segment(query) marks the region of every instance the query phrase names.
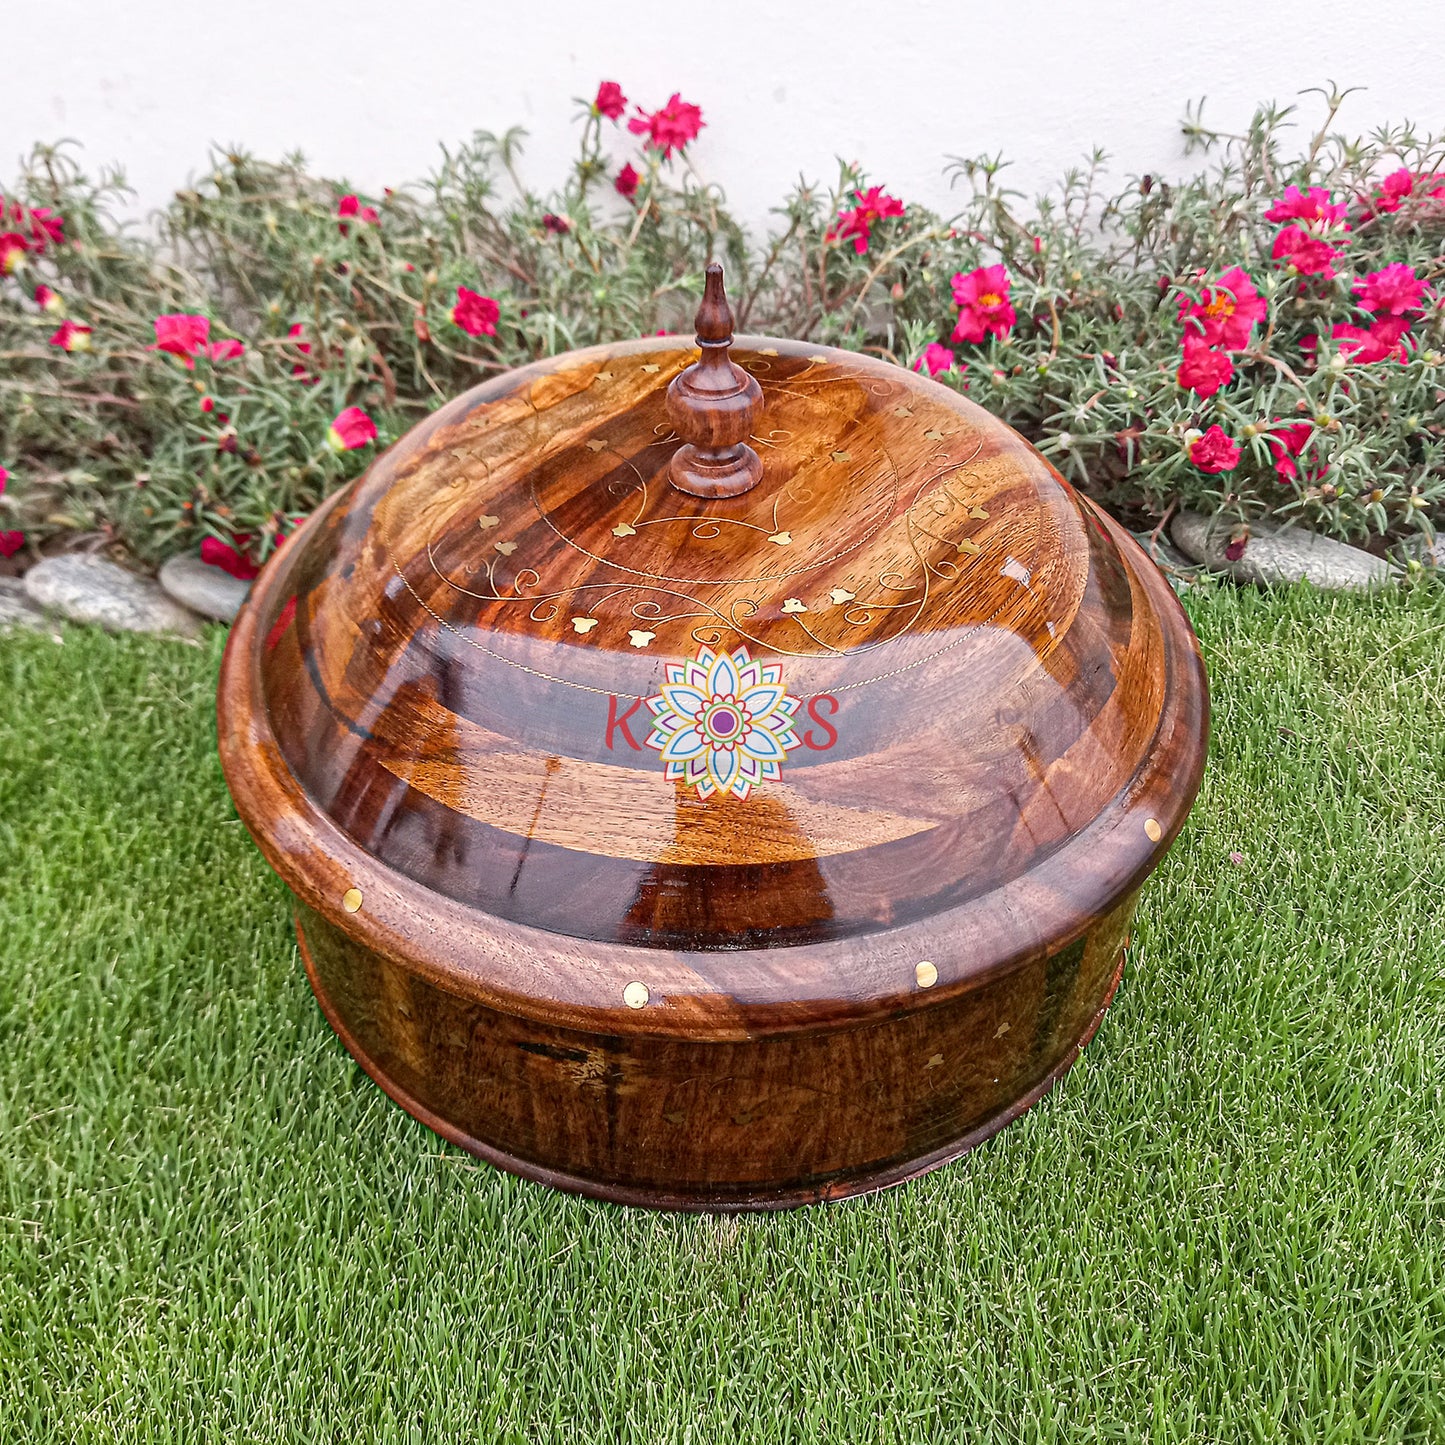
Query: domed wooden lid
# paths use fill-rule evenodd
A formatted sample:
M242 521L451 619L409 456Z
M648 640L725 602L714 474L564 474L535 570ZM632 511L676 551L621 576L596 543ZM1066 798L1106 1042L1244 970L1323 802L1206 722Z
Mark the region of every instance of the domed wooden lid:
M221 694L222 759L242 816L294 891L370 944L515 1009L621 1008L622 988L651 956L650 1001L720 1030L784 1026L800 996L841 1013L896 1005L933 969L939 988L957 987L1075 935L1144 877L1184 819L1202 772L1207 703L1197 644L1170 590L1130 538L1075 493L1021 437L952 390L890 364L823 347L744 337L721 356L761 398L741 434L734 420L701 436L686 391L699 350L686 338L653 338L562 355L484 383L423 422L321 510L262 575L229 643ZM735 495L694 496L675 477L728 473L730 447L757 453L757 483ZM684 425L703 462L675 469Z

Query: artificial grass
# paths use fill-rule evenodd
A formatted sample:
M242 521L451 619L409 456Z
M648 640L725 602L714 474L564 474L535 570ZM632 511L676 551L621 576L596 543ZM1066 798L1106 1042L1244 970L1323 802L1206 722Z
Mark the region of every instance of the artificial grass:
M661 1216L573 1199L498 1173L440 1142L387 1101L351 1062L318 1014L296 954L285 895L234 816L215 757L212 696L221 636L198 647L75 630L0 640L0 1441L477 1441L1420 1440L1445 1438L1445 938L1445 599L1437 589L1372 599L1215 590L1190 599L1214 683L1211 767L1191 822L1147 890L1121 992L1084 1059L1044 1104L964 1161L882 1196L772 1217Z

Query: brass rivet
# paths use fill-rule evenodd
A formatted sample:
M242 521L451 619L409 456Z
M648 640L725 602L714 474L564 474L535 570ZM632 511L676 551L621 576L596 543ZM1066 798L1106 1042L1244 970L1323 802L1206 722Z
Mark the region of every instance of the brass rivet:
M938 974L937 966L930 961L922 961L915 966L915 976L918 986L922 988L930 988L937 982Z
M347 912L354 913L360 910L363 900L363 896L359 888L353 887L345 892L342 899L343 906Z
M623 992L623 1000L628 1007L639 1010L648 1004L650 996L649 991L646 985L639 981L633 981L626 986Z
M1151 817L1144 821L1144 831L1151 842L1158 842L1162 836L1162 828L1157 820Z

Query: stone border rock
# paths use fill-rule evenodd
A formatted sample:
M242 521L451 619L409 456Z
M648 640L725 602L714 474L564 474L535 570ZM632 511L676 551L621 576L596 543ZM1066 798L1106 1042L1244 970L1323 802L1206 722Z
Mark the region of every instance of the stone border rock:
M79 554L64 554L43 559L24 575L24 588L31 602L42 609L53 611L69 620L97 624L109 630L169 634L187 638L199 637L201 625L197 616L168 597L157 584L103 558Z
M1181 510L1170 527L1172 539L1185 555L1215 572L1226 574L1241 582L1268 585L1306 581L1322 589L1355 591L1395 584L1399 571L1385 560L1363 550L1298 527L1281 527L1261 519L1250 524L1243 549L1236 558L1226 554L1239 524L1223 516L1210 517Z

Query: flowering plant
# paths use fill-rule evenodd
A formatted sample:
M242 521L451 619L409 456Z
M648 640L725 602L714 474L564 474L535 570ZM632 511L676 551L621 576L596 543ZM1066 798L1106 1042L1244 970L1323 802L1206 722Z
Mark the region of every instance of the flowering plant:
M1030 207L1006 187L1001 161L956 161L959 213L941 218L845 164L832 187L799 186L764 241L754 245L694 164L709 132L700 108L676 94L652 109L607 80L581 106L580 154L560 190L538 195L517 177L518 134L480 135L449 151L425 184L373 194L311 175L296 158L275 165L238 153L217 157L205 181L176 195L151 241L114 219L118 179L88 180L65 148L40 148L0 198L0 528L6 555L62 544L106 548L151 565L184 548L243 574L261 564L295 522L423 414L481 379L559 349L689 327L706 261L724 259L741 329L858 348L924 371L1020 428L1076 484L1140 522L1183 506L1249 519L1269 515L1381 548L1445 522L1445 143L1401 125L1355 141L1333 132L1337 94L1319 131L1290 151L1291 110L1262 109L1239 135L1212 131L1192 114L1185 135L1204 168L1174 183L1146 175L1110 197L1100 154Z

